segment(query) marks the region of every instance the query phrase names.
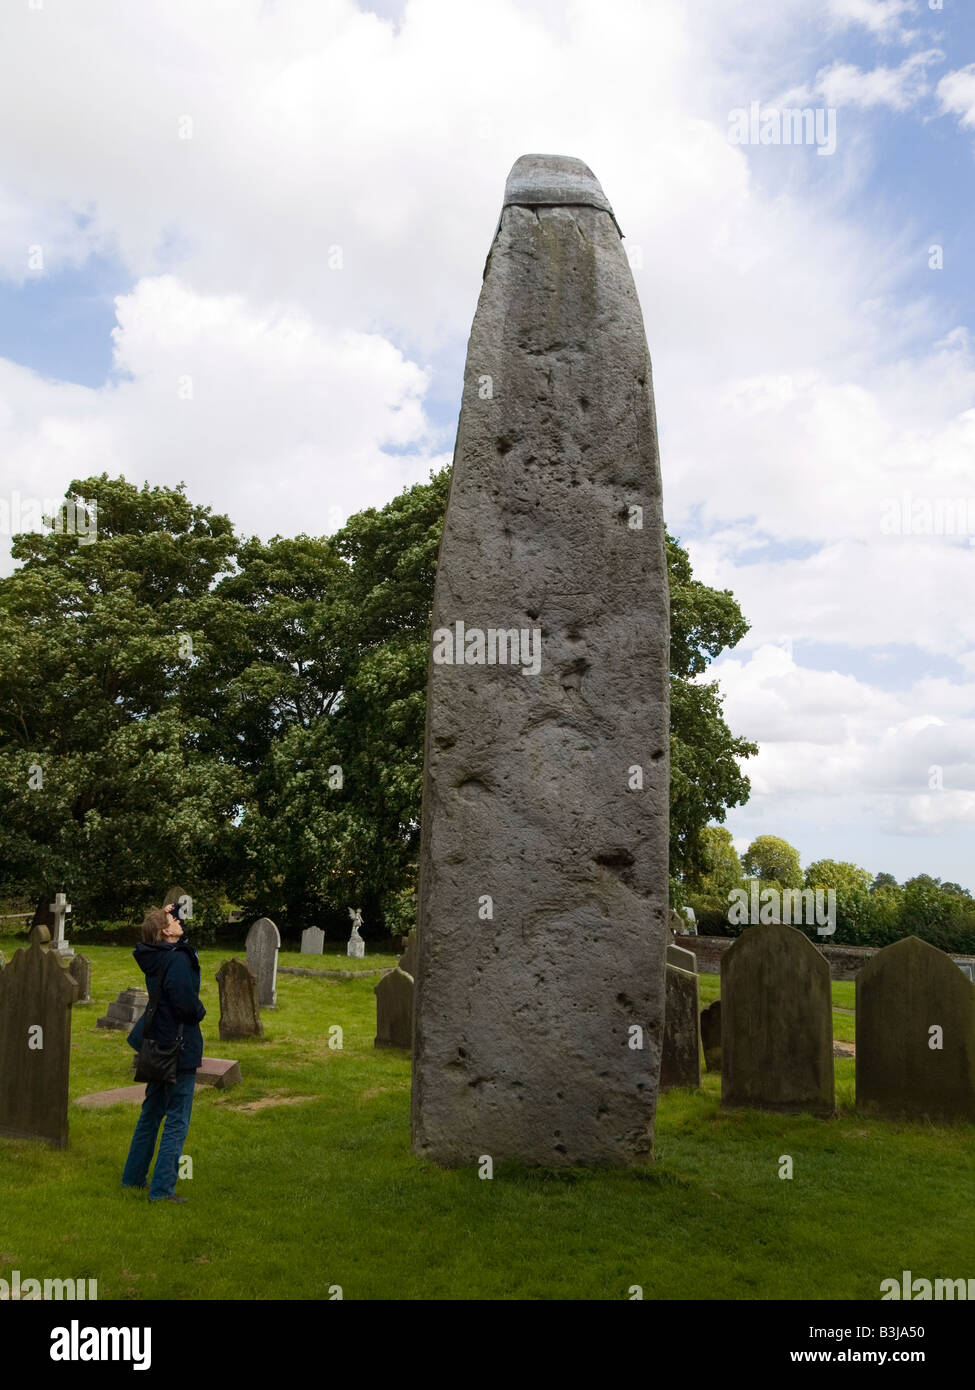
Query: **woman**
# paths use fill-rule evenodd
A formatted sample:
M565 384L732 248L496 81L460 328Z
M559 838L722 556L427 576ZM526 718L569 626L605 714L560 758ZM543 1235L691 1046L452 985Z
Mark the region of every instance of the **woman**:
M175 1083L147 1082L145 1100L137 1123L122 1178L122 1187L145 1188L160 1124L166 1119L149 1193L149 1200L183 1203L188 1199L175 1195L179 1159L190 1122L196 1073L203 1057L203 1040L199 1024L207 1012L199 999L200 967L196 953L186 942L176 903L148 911L142 929L142 940L132 953L146 977L150 1001L159 1000L152 1024L151 1037L163 1046L176 1042L179 1024L184 1027ZM145 1013L127 1037L136 1052L142 1043Z

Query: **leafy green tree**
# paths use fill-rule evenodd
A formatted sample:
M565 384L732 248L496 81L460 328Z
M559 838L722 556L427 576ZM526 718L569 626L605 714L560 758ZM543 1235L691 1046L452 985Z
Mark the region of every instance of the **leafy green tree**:
M869 890L873 894L885 888L896 888L899 886L895 877L887 872L877 873L872 882Z
M755 837L742 857L742 866L746 875L755 877L765 884L775 883L782 888L800 888L803 882L799 853L796 849L782 838L769 835Z
M58 883L70 889L78 925L89 915L125 916L155 901L176 878L193 882L198 909L221 895L243 788L235 769L207 751L211 723L224 713L193 668L217 622L211 583L230 564L235 544L230 520L189 502L182 488L138 488L104 475L71 483L67 498L97 505L97 538L93 543L57 532L18 535L11 550L23 566L0 583L0 862L5 885L34 894Z
M869 938L872 921L870 891L872 876L869 871L846 861L840 862L824 859L810 864L805 871L804 886L813 889L834 890L836 894L836 932L833 942L857 944L866 942ZM813 931L806 934L814 935Z

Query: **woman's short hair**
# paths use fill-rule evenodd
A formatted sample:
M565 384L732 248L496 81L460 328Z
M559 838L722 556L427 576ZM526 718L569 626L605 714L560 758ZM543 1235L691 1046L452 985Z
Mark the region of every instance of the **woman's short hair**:
M165 910L161 908L153 908L146 913L142 927L142 941L147 944L157 944L163 940L163 932L168 924L168 916Z

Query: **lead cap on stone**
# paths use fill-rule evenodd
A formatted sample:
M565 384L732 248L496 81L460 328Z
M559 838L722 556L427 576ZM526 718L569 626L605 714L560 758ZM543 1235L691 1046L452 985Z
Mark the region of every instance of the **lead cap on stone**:
M538 206L573 205L590 206L609 213L620 232L611 206L593 172L583 161L574 157L544 154L527 154L518 158L512 167L506 182L503 205Z

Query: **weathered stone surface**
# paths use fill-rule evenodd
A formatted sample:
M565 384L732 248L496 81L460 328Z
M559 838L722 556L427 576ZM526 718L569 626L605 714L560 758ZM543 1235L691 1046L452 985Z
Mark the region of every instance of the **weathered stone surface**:
M219 1036L221 1041L237 1039L250 1036L263 1036L263 1028L257 1001L257 977L254 971L246 962L233 958L222 963L216 975L219 991L220 1007Z
M913 935L886 947L863 966L856 978L856 1102L858 1111L869 1114L946 1121L975 1121L975 987L949 956Z
M834 1109L834 1077L832 1047L832 1006L829 964L808 938L793 926L774 924L748 927L721 958L722 1106L832 1114Z
M149 996L144 989L132 987L121 992L115 1001L110 1004L105 1017L96 1020L97 1027L130 1031L135 1022L142 1016L148 1004Z
M301 953L322 954L324 949L325 934L319 927L311 927L304 930L301 937Z
M66 965L68 972L76 982L78 986L78 994L76 1002L80 1004L89 1003L91 999L91 989L92 967L90 959L79 953L68 958Z
M71 1006L77 997L77 984L60 963L55 953L43 949L36 941L27 948L18 950L0 976L0 1135L43 1140L61 1149L68 1143L68 1087L70 1054Z
M414 928L407 936L403 952L398 962L399 968L406 973L415 978L416 974L417 950L416 932Z
M706 1070L717 1072L721 1072L721 1000L717 999L701 1011L700 1020L701 1037Z
M436 580L424 771L412 1128L414 1152L444 1164L474 1163L481 1154L548 1164L629 1164L647 1160L652 1139L664 1017L664 944L668 938L669 608L650 362L638 299L618 230L593 174L579 160L526 155L512 170L470 338L451 489ZM626 1046L634 1023L644 1029L644 1051Z
M195 1074L195 1086L212 1086L219 1089L227 1089L241 1082L242 1078L239 1062L235 1060L204 1057ZM132 1060L133 1070L137 1065L138 1059L135 1055Z
M42 950L48 950L52 939L50 929L43 923L35 923L30 929L28 936L31 945L37 944Z
M699 986L697 974L668 963L666 969L666 1012L660 1075L660 1090L665 1091L676 1088L701 1088L701 1045L699 1029Z
M255 922L248 931L245 943L247 962L257 975L258 1005L262 1008L276 1008L276 982L278 953L280 949L280 935L277 927L270 919L263 917Z
M377 1029L374 1047L395 1047L410 1050L412 1045L414 993L414 981L412 976L398 967L386 974L374 988L377 1010Z

